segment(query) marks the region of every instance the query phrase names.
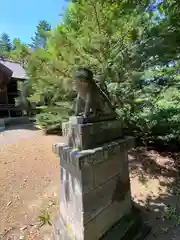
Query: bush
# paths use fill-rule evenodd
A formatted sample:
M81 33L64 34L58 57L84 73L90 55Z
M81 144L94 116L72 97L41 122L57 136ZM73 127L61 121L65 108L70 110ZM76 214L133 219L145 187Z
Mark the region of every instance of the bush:
M170 87L165 91L161 94L159 94L157 99L152 104L149 108L142 107L140 111L136 111L131 114L127 111L124 111L124 124L126 133L135 136L139 142L146 144L152 144L165 145L173 143L171 142L178 144L180 141L180 94L178 88Z
M62 102L60 106L54 106L48 107L50 106L45 107L41 107L41 113L39 114L37 114L36 118L37 124L39 124L46 133L61 133L61 128L62 122L67 121L70 114L71 116L72 112L72 104L71 104L68 102Z

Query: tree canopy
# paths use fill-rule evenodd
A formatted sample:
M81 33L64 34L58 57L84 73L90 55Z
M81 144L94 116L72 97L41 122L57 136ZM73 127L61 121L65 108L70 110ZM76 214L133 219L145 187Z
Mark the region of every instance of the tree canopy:
M37 119L40 124L46 128L54 128L60 125L72 112L74 94L71 77L73 69L79 66L88 66L95 72L95 80L102 86L106 83L112 99L117 106L117 111L127 133L135 136L145 143L158 142L165 144L175 141L179 142L180 106L179 78L180 34L179 5L177 1L166 0L162 1L148 0L135 1L89 0L70 1L63 16L63 21L53 29L46 21L40 21L30 46L23 44L17 39L10 44L8 36L0 41L0 50L5 44L6 48L2 51L8 52L8 57L22 61L26 68L30 78L31 93L28 99L40 109Z
M7 33L3 33L0 38L0 56L3 57L7 57L9 52L10 52L12 48L11 41L8 34Z
M32 44L30 46L35 49L40 48L45 48L47 41L48 33L51 29L51 26L47 21L43 20L41 21L40 21L36 28L37 28L36 33L35 31L34 37L30 38L32 39Z

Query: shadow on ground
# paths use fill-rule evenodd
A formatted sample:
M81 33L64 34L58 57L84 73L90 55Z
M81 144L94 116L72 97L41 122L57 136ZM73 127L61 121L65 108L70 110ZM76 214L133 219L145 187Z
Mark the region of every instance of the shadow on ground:
M168 239L168 240L172 239L173 233L177 232L178 226L180 223L180 186L179 181L180 159L180 153L158 152L154 150L140 147L130 152L129 156L129 160L131 180L132 197L135 202L136 206L141 209L144 220L152 227L152 232L147 238L148 240L157 239ZM180 233L180 227L179 230Z
M42 130L43 131L45 135L53 135L62 136L62 130L60 128L54 129L55 128L49 129L40 129L40 127L37 127L35 123L33 122L29 122L31 123L19 124L14 124L6 126L6 128L0 132L3 132L13 130L36 130L34 131L38 130Z
M36 130L34 131L39 130L39 127L38 129L34 123L28 123L26 124L18 124L6 126L6 129L3 131L7 131L8 129L8 131L13 130Z

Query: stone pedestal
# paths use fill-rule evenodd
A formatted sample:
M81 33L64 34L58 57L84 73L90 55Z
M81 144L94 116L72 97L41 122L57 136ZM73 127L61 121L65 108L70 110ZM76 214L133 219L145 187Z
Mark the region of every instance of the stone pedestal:
M58 143L53 145L53 152L59 155L60 159L61 182L60 195L60 211L53 226L55 235L57 240L66 240L70 239L75 240L120 239L118 235L112 238L114 231L109 231L113 226L126 216L132 216L132 207L128 166L128 150L133 147L133 138L129 137L123 138L121 131L120 124L117 120L108 122L103 122L88 124L80 123L81 119L72 118L69 123L63 124L63 131L64 135L69 137L69 144ZM103 143L102 133L105 132L104 138L106 143ZM134 223L138 221L131 219ZM130 227L128 222L126 228ZM121 234L124 238L123 230Z
M4 119L0 119L0 132L4 131L5 129Z
M62 125L62 129L63 135L68 137L69 141L68 145L74 148L76 148L80 150L88 149L92 149L105 143L110 142L117 139L122 138L123 134L122 133L121 123L120 121L115 119L107 121L96 122L92 123L88 123L84 124L82 118L80 117L71 117L69 121L70 122L63 123Z

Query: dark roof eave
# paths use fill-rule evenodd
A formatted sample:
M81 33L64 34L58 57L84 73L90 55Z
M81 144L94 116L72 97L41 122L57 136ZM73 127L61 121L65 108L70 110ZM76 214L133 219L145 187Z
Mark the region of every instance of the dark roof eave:
M27 78L23 78L11 77L12 80L19 81L27 81L29 79Z
M0 71L6 72L4 73L8 75L8 77L11 77L13 73L13 71L12 70L8 68L4 65L1 63L0 64Z
M4 65L4 67L10 71L12 71L11 77L12 76L14 78L18 78L19 80L22 79L27 78L25 70L21 65L20 63L15 62L5 59L0 59L0 64L3 65Z

